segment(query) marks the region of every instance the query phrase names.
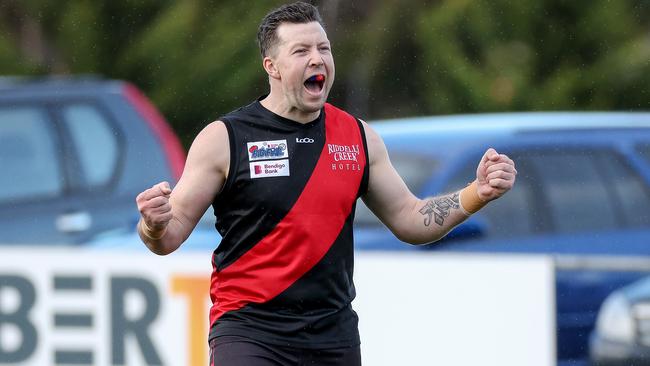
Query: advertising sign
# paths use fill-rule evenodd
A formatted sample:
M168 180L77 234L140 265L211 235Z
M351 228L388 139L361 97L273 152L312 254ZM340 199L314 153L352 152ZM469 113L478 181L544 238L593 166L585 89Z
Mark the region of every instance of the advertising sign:
M3 249L0 253L0 365L151 365L196 366L208 365L207 341L209 300L208 292L211 267L209 254L179 253L161 257L149 253L38 249ZM552 265L546 259L459 256L409 255L403 253L377 254L363 252L357 254L355 274L358 296L353 308L359 313L363 364L372 366L391 365L552 365L554 361L554 329Z

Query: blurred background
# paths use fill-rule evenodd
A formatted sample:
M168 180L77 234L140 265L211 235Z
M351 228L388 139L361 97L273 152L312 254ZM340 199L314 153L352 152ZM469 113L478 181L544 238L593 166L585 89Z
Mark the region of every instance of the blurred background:
M320 7L333 48L337 70L337 79L330 97L332 102L367 120L423 115L503 111L560 110L631 110L648 108L650 76L650 2L643 0L593 0L585 1L545 0L444 1L372 0L345 1L313 1ZM49 75L92 74L131 81L144 91L162 111L187 146L199 129L207 123L266 92L268 87L256 42L256 31L261 18L281 1L244 2L233 0L210 1L204 0L180 1L152 0L92 1L1 0L0 5L0 75Z
M320 8L334 52L337 76L329 101L372 123L386 143L393 164L413 192L422 198L459 188L471 180L481 155L489 145L515 159L519 173L514 190L465 221L438 244L413 247L400 242L359 202L355 225L355 278L359 294L354 307L360 312L364 359L371 365L516 365L565 366L650 364L650 53L650 2L646 0L419 0L310 1ZM136 194L162 180L177 183L192 139L206 124L268 92L268 83L255 37L262 16L285 1L129 0L0 0L0 365L207 365L208 278L211 271L210 255L219 242L211 208L178 253L161 259L147 252L133 229L139 217L134 201ZM435 304L398 311L403 304Z

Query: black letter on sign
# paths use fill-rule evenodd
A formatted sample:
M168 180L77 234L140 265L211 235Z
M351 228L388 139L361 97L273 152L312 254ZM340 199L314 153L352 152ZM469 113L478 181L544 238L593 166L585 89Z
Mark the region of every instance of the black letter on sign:
M29 321L29 313L35 302L35 289L32 283L24 277L8 275L0 275L0 364L17 363L24 361L30 357L37 347L38 337L36 329L33 324ZM17 349L13 350L7 350L2 339L3 327L8 324L12 325L18 330L21 335L21 342ZM18 292L19 302L17 307L14 312L8 313L9 310L3 308L5 301L2 296L10 288Z
M118 277L111 280L111 299L112 305L111 309L112 339L112 363L115 365L124 365L126 361L125 352L125 347L127 335L132 335L138 343L147 365L163 365L148 334L148 330L151 323L158 317L160 301L159 295L155 286L150 282L142 278L130 277ZM142 314L139 318L131 319L127 319L125 300L128 292L136 292L143 297L144 303L144 310Z

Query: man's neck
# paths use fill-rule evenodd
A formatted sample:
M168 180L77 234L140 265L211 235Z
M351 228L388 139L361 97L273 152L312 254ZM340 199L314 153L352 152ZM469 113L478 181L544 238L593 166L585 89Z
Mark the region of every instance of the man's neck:
M313 121L319 117L321 111L311 112L304 112L293 106L291 106L283 99L274 97L272 92L267 97L260 101L262 106L272 112L278 115L296 122L305 124Z

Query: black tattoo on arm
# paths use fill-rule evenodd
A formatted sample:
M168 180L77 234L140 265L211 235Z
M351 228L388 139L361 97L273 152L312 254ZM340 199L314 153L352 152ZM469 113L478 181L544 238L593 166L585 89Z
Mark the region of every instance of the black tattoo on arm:
M438 226L442 226L446 217L448 217L452 208L456 209L460 209L459 197L459 193L455 193L450 195L434 198L426 202L426 204L418 211L425 216L424 221L424 226L429 226L433 218Z

